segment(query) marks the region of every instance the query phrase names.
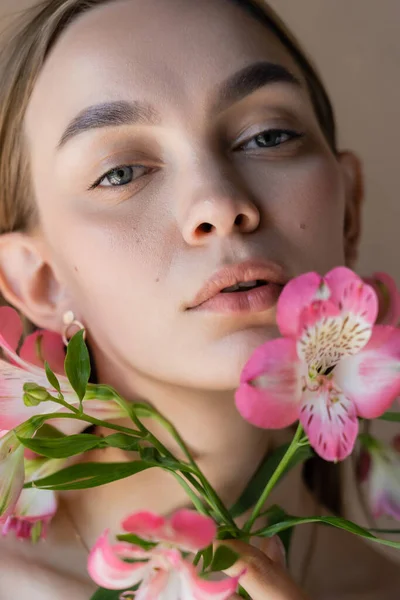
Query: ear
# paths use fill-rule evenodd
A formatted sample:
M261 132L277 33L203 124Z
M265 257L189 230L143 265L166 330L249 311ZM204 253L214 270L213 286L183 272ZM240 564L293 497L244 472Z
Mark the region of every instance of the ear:
M353 267L358 257L358 250L361 231L361 213L364 197L364 183L361 162L355 154L347 151L339 152L338 159L342 172L344 181L346 201L344 225L344 247L346 263L349 267Z
M23 233L16 232L0 235L0 290L6 300L25 315L28 319L38 327L60 332L62 328L62 316L66 311L71 309L66 291L58 279L48 257L44 243L39 237Z

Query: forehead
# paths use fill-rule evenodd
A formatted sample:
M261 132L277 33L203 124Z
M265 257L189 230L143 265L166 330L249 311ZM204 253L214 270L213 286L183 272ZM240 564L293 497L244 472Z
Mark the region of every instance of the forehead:
M165 115L177 113L193 117L193 110L202 109L214 90L223 79L251 63L266 60L284 65L302 80L302 75L287 51L267 28L230 0L121 0L116 0L111 3L100 6L79 17L61 36L49 56L36 84L27 112L27 133L31 140L39 128L42 136L60 134L64 125L85 107L103 102L140 99L156 105Z

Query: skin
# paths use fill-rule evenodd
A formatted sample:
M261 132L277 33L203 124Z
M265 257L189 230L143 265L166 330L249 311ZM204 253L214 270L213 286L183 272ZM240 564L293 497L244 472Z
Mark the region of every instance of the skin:
M224 266L252 258L270 259L281 267L287 279L311 269L323 273L340 264L350 264L356 253L362 187L358 159L350 153L333 154L317 121L302 74L285 49L267 29L228 0L136 0L120 1L92 10L71 25L55 45L34 88L25 121L39 225L33 232L8 234L0 239L0 282L5 296L39 326L62 332L62 315L70 309L85 325L99 380L114 385L125 397L146 399L168 416L182 434L208 477L228 504L236 498L264 453L282 441L282 434L258 430L241 420L234 406L233 396L242 367L258 345L276 335L275 308L258 313L229 316L186 309L207 279ZM127 512L144 507L167 514L187 501L170 476L151 472L109 486L65 496L64 501L88 546L108 523L113 531ZM70 122L87 106L114 101L147 102L160 113L157 122L96 129L81 134L56 148ZM300 81L300 85L274 82L215 112L215 100L225 79L247 66L262 61L283 65ZM296 586L276 580L277 596L271 595L271 560L265 557L267 567L248 571L255 599L267 597L294 600L303 597ZM135 181L125 186L88 188L119 165L134 165ZM268 129L290 130L301 135L270 148L257 147L253 137ZM52 540L58 570L65 550L66 519L61 510ZM121 450L92 453L91 460L125 460ZM84 579L82 556L73 574ZM152 427L156 434L175 450L163 433ZM204 222L212 226L210 232L203 229Z

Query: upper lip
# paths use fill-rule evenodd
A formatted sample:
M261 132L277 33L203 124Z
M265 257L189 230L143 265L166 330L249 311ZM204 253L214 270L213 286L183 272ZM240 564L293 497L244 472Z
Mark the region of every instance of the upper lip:
M218 271L209 279L205 283L195 297L188 306L188 308L195 308L214 297L224 289L240 283L258 280L264 280L268 283L272 283L284 286L289 279L285 276L284 269L275 263L263 260L258 260L254 259L233 265L228 266Z

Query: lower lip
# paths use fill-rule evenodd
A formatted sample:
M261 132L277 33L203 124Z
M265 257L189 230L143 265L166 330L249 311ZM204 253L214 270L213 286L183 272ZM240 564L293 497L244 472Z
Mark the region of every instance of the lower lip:
M220 293L193 309L198 310L212 312L228 314L252 313L264 311L274 307L282 290L282 286L270 283L266 285L246 291L226 293Z

